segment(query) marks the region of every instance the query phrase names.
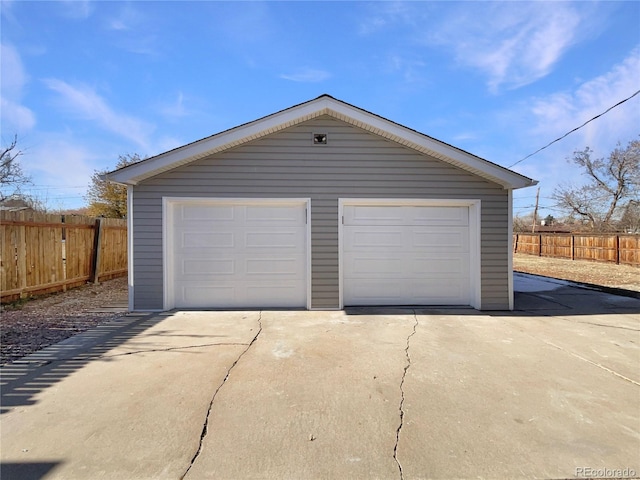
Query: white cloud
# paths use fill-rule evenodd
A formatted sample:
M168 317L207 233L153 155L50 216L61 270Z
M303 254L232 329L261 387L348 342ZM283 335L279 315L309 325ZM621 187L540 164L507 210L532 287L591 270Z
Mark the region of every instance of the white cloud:
M598 5L594 3L544 2L378 2L374 2L360 22L359 33L370 36L386 29L386 34L406 39L413 44L444 49L452 53L455 60L459 65L476 70L487 78L487 85L492 93L504 88L514 89L531 83L549 74L568 49L573 45L592 34L602 18Z
M28 108L20 104L7 99L4 97L0 97L0 118L3 126L3 130L10 130L17 133L22 133L31 129L35 126L36 122L35 114Z
M383 2L374 2L366 6L366 11L360 19L358 27L358 33L362 35L371 35L387 28L391 28L398 24L402 24L412 26L416 26L416 20L422 15L418 15L416 9L412 8L411 2L395 1L387 1ZM420 10L424 15L425 9L429 9L429 4L421 2Z
M24 69L20 56L15 48L4 44L0 46L0 74L1 82L0 105L0 119L4 130L11 130L15 133L21 133L34 127L36 122L35 114L27 107L22 104L23 91L25 86L28 82L29 78Z
M520 151L521 157L511 159L515 161L558 138L638 91L640 74L640 48L636 48L622 61L604 74L584 82L571 91L559 92L530 101L527 106L518 105L518 111L506 116L504 122L509 116L514 129L520 129L526 135L527 151ZM540 181L541 193L541 205L555 208L555 203L550 197L555 187L561 183L582 184L585 179L580 169L567 161L575 151L590 147L596 157L606 157L620 141L624 147L631 140L638 138L640 119L640 95L615 108L573 133L515 166L515 170ZM533 194L531 189L517 193L515 197L529 197ZM546 212L557 215L553 209Z
M76 208L81 206L85 203L83 197L90 182L90 178L98 164L103 163L106 159L100 159L96 154L66 133L56 134L36 134L29 138L31 144L24 148L21 164L26 173L31 176L33 184L22 187L21 192L32 197L53 209L62 208Z
M284 79L297 82L314 83L321 82L331 77L330 73L326 71L305 67L298 70L292 73L286 74L281 74L280 77Z
M510 2L492 3L467 3L453 11L451 15L434 25L434 30L426 37L429 43L443 46L452 50L460 64L478 69L487 76L490 90L495 91L501 87L516 88L533 82L547 75L569 47L576 42L585 28L583 15L569 3L523 2Z
M93 12L94 8L94 4L89 0L60 0L60 4L64 7L63 14L68 18L80 20L83 20L89 17Z
M125 4L123 8L119 11L117 16L114 16L107 19L107 28L112 30L121 31L131 30L140 26L142 19L141 15L129 4Z
M608 109L616 103L631 95L639 89L638 79L640 78L640 48L636 48L620 63L614 66L609 72L580 84L573 92L561 92L535 100L531 108L534 119L531 133L539 137L547 136L550 140L569 131ZM619 141L626 142L638 135L640 122L640 96L635 98L613 109L573 134L572 143L578 143L595 149L602 150L601 155L605 155Z
M177 119L185 117L189 115L190 113L185 105L184 98L184 94L179 90L176 100L174 102L165 105L160 108L160 112L166 117L173 119Z
M116 15L105 18L104 28L108 30L113 42L117 47L129 52L142 55L153 56L157 56L161 54L161 50L158 46L160 36L156 33L161 29L159 25L160 20L156 17L152 11L146 11L142 12L134 8L131 3L127 3L121 8L120 8Z
M2 83L2 94L12 97L21 96L23 88L28 81L28 77L24 69L20 56L15 48L11 46L2 44L0 47L0 56L2 68L0 72Z
M74 114L85 119L93 120L105 129L132 141L147 151L150 144L150 136L154 128L151 124L126 114L114 111L101 96L88 86L73 86L61 80L55 79L47 79L43 81L47 87L57 93L60 97L62 108L69 110Z
M41 180L36 183L63 187L73 187L87 184L94 170L93 164L97 159L96 155L75 141L66 138L66 134L58 135L47 135L44 141L26 152L24 166L36 177ZM31 158L35 161L30 162Z
M398 74L400 74L404 82L408 84L423 83L427 77L425 70L427 64L418 58L411 58L403 54L396 53L389 56L385 65L386 71Z

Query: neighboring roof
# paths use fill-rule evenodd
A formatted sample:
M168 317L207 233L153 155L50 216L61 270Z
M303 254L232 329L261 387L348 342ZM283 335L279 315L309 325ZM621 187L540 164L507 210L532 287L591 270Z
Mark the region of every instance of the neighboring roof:
M535 233L570 233L574 231L571 226L559 225L553 225L549 226L543 225L537 225L533 228ZM517 232L520 233L529 233L527 232Z
M416 131L354 106L325 94L317 98L222 132L106 174L104 178L117 183L135 185L144 180L164 172L216 153L220 152L274 133L320 116L327 115L433 157L501 185L506 189L515 189L535 185L536 181Z
M33 210L33 205L23 198L15 195L12 195L0 201L0 210L5 211L22 211Z

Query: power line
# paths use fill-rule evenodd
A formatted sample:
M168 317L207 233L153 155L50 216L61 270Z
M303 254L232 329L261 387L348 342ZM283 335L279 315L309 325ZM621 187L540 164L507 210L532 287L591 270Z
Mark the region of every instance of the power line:
M529 158L552 145L553 144L563 139L572 133L582 128L591 122L604 115L613 109L626 102L634 97L640 93L640 89L630 96L610 107L606 110L585 122L581 125L575 128L532 153L517 161L507 168L510 168L516 165Z

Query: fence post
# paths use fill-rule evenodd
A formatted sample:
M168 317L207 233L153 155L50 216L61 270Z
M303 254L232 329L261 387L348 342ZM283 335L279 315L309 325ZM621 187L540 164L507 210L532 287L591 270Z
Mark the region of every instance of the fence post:
M572 233L571 238L571 244L570 242L571 250L571 260L575 260L575 250L574 252L575 246L575 237Z
M95 284L99 283L99 271L101 248L102 224L102 218L97 218L95 222L95 229L93 250L91 270L91 281Z
M542 256L542 234L538 235L538 255L539 257Z
M516 233L513 247L513 253L517 253L518 247L519 234Z
M23 224L16 229L16 237L15 235L16 247L15 251L16 259L15 258L19 281L18 286L20 290L20 298L24 298L26 295L25 290L28 285L27 276L28 272L27 263L27 245L26 226ZM23 212L19 212L17 217L18 221L25 222L25 216Z
M616 264L620 264L620 240L619 235L616 234L615 239L615 252Z

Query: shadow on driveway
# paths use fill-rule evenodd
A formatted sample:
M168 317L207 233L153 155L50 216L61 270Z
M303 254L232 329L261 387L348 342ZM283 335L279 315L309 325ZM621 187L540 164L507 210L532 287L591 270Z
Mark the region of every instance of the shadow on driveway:
M64 340L0 368L0 414L6 413L15 407L35 404L34 397L45 389L54 385L83 367L91 361L98 359L110 361L102 356L109 351L143 332L163 318L146 314L142 316L125 316Z

